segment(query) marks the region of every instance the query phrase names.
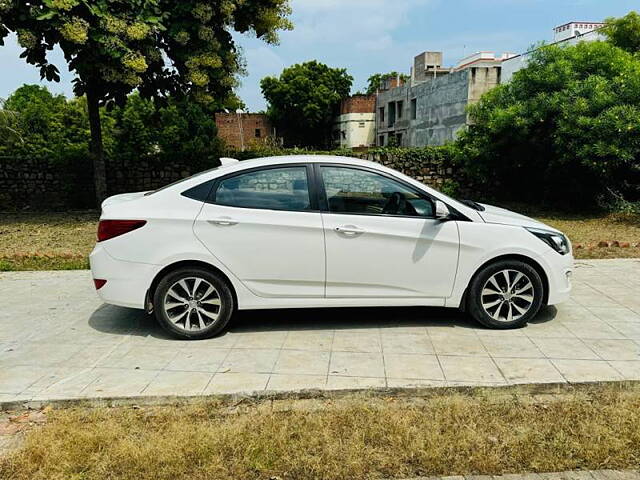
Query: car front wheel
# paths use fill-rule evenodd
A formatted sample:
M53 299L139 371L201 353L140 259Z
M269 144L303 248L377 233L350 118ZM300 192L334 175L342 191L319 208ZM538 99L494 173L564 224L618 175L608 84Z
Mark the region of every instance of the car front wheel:
M469 288L468 305L468 311L478 322L487 327L497 329L509 329L522 327L537 314L543 303L544 289L542 281L537 271L527 263L515 260L503 260L487 266L474 277Z
M195 268L182 268L169 273L160 281L155 291L153 301L155 316L162 327L171 334L177 337L187 339L203 339L212 337L223 330L229 322L234 309L234 301L233 296L226 282L216 274L205 269Z

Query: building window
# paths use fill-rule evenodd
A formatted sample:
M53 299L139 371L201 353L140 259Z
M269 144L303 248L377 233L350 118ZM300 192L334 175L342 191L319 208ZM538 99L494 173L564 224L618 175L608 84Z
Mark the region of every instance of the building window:
M417 98L416 100L415 98L411 100L411 119L413 120L417 119Z
M403 117L403 108L404 106L403 101L399 101L398 103L397 101L397 118L400 119Z
M379 146L384 146L384 137L385 139L384 135L380 135L382 136L379 136Z
M262 129L259 128L255 129L255 138L261 138L261 130Z
M398 146L402 146L402 134L396 134L395 138L396 140L396 145Z
M390 102L388 105L388 121L387 126L389 127L393 127L396 121L396 102Z
M365 124L366 126L365 122L359 122L359 128L365 128Z
M385 117L385 111L384 107L380 107L379 110L379 121L382 125L384 123Z

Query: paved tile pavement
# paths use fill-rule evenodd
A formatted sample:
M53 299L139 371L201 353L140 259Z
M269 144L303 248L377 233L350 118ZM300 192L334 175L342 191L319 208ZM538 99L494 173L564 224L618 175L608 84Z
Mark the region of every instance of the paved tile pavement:
M0 401L148 395L194 395L267 390L332 389L427 386L494 385L640 379L640 260L578 261L571 302L546 309L528 327L515 331L495 331L483 329L458 311L432 308L398 308L303 310L242 312L228 334L200 342L179 341L166 337L152 318L140 311L100 304L87 271L0 273Z
M404 480L640 480L640 472L635 470L599 470L597 471L574 471L547 473L534 473L516 474L494 475L468 475L464 476L460 475L443 477L422 477Z

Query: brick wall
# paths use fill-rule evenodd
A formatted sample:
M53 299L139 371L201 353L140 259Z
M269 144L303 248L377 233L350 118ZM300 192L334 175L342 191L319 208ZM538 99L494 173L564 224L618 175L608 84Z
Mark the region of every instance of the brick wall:
M375 113L376 97L375 95L355 95L350 97L346 98L341 101L340 112L341 115L353 113Z
M263 114L247 113L242 114L230 113L217 113L215 117L219 137L225 142L228 147L239 150L246 149L250 149L251 147L264 142L272 136L273 132L273 126L267 116Z

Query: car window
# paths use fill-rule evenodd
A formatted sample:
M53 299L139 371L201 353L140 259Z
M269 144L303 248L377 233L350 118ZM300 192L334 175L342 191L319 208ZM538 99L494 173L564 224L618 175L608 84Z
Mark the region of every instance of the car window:
M286 167L260 170L241 174L221 180L216 190L215 199L216 204L236 207L281 210L300 211L310 210L310 200L306 167Z
M363 170L343 167L322 166L321 171L325 189L328 208L330 212L339 213L391 215L434 217L434 206L432 201L419 195L412 189L386 176Z

